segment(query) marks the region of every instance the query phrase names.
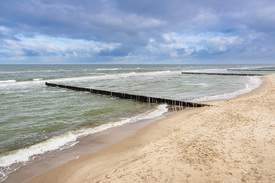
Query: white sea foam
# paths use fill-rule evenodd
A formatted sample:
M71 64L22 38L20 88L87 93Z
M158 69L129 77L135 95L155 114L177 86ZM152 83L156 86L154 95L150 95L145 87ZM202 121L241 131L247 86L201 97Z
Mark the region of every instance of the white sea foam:
M15 164L21 164L23 165L30 161L33 156L42 155L47 152L55 150L62 150L73 146L78 143L77 138L97 133L108 129L128 123L132 123L140 120L151 119L163 115L167 110L167 105L163 104L158 106L156 110L146 112L133 117L123 119L120 121L104 124L94 128L88 128L82 129L75 131L71 131L61 135L53 137L47 140L31 146L15 151L11 152L8 154L0 157L0 182L4 180L8 175L10 173L19 168L17 166L15 170L9 167Z
M183 70L183 72L196 72L211 73L226 73L227 71L227 69L199 69L193 70L195 69L191 69L189 70Z
M44 79L42 78L37 78L33 79L33 81L40 81Z
M28 73L37 73L48 72L52 72L67 71L71 71L69 70L24 70L22 71L0 71L0 74L13 74Z
M35 84L43 84L46 82L42 80L23 81L10 80L10 82L0 82L0 87L13 87L17 86L15 87L20 86L29 86Z
M200 86L205 87L210 86L206 83L190 83L187 85L194 86Z
M260 76L245 76L248 78L248 82L243 88L233 92L221 94L218 95L208 96L203 97L194 99L191 101L204 101L220 99L234 98L239 95L250 92L251 91L257 88L262 84L262 80L261 80Z
M126 118L120 121L108 123L94 128L84 129L79 130L76 132L75 133L77 137L85 136L103 131L113 127L119 126L127 123L131 123L136 122L142 120L150 119L163 115L166 111L167 113L167 106L168 105L164 104L159 106L158 107L157 109L153 111L149 111L136 116L130 118Z
M61 135L57 137L54 137L45 141L32 146L15 151L11 152L7 155L0 157L0 182L6 179L9 173L15 171L31 159L32 157L43 154L46 152L58 149L69 147L75 144L76 142L76 137L70 133L62 135Z
M0 167L7 167L13 164L18 163L25 162L29 161L32 156L42 154L48 151L54 150L59 148L70 142L76 141L76 137L70 133L69 133L65 135L61 135L57 137L54 137L45 141L29 147L21 149L17 151L12 152L8 155L7 155L0 157Z
M0 84L5 83L3 84L10 83L15 83L17 81L15 80L3 80L5 81L0 81Z
M123 68L99 68L95 70L102 71L108 71L117 70L121 70Z

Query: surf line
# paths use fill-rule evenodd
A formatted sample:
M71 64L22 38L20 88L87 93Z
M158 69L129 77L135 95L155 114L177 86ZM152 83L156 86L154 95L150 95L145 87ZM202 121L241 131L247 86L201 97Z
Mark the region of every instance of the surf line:
M172 106L187 107L200 107L211 106L207 104L194 103L192 102L187 102L178 100L174 100L161 98L151 97L139 95L129 94L125 93L115 92L110 91L102 90L87 88L73 86L63 85L51 83L46 82L45 84L50 87L56 87L68 89L78 91L88 92L96 94L109 96L118 98L123 99L133 100L136 101L150 103L164 103Z

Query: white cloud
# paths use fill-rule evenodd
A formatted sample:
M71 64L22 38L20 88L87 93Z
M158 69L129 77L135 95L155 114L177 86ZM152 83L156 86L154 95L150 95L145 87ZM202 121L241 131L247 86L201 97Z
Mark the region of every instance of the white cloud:
M150 39L146 47L145 48L148 52L145 54L168 56L172 58L183 58L192 57L193 54L203 51L203 53L208 53L208 55L225 52L232 50L241 49L246 46L246 42L244 38L234 35L231 36L220 33L207 33L195 35L191 35L183 34L173 32L171 33L166 33L162 35L164 42L159 41ZM246 39L247 40L250 38L248 37Z
M5 39L3 44L0 49L0 52L7 54L10 54L10 56L24 56L24 50L31 50L35 52L39 53L40 56L55 55L62 55L67 57L91 57L95 54L103 50L113 50L121 45L118 43L103 43L78 39L71 39L59 37L52 37L44 35L38 35L33 37L21 35L18 35L15 37L21 41Z
M184 49L191 48L196 48L196 50L205 49L215 49L219 50L224 51L228 48L234 46L236 46L244 44L244 39L239 37L240 36L231 36L223 35L219 33L207 33L195 35L178 34L174 33L168 34L170 33L167 33L163 35L163 36L166 41L169 42L168 48L175 49L186 48Z
M0 26L0 33L6 33L10 32L10 29L4 26Z

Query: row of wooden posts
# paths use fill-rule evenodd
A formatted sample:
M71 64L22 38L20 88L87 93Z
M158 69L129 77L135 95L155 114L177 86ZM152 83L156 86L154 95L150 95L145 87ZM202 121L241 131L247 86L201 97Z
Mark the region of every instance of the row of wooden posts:
M200 75L198 74L203 75L223 75L238 76L261 76L265 74L248 74L232 73L212 73L196 72L182 72L182 74L183 74Z
M265 69L226 69L229 71L275 71L275 68L267 68Z
M135 101L151 103L165 103L172 106L187 107L199 107L210 106L206 104L204 104L196 103L177 100L168 99L152 97L124 93L108 91L104 90L93 89L89 88L80 87L64 85L57 84L51 83L46 82L45 84L48 86L53 87L58 87L72 90L79 91L88 92L96 94L104 95L118 98L123 99L135 100Z

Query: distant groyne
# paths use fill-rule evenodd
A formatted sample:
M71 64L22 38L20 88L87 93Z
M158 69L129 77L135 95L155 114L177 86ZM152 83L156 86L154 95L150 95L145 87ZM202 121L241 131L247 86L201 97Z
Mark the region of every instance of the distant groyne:
M249 74L247 73L248 74L241 73L243 74L237 73L211 73L195 72L182 72L182 74L198 75L220 75L235 76L261 76L265 74Z
M273 68L268 69L270 68L264 68L262 69L226 69L229 71L275 71L275 69Z
M182 101L178 100L174 100L161 98L151 97L139 95L129 94L125 93L115 92L110 91L102 90L87 88L73 86L63 85L51 83L46 82L45 84L48 86L53 87L58 87L72 90L79 91L88 92L96 94L104 95L118 98L123 99L133 100L141 102L154 103L164 103L172 106L187 107L199 107L210 106L206 104L195 103Z

